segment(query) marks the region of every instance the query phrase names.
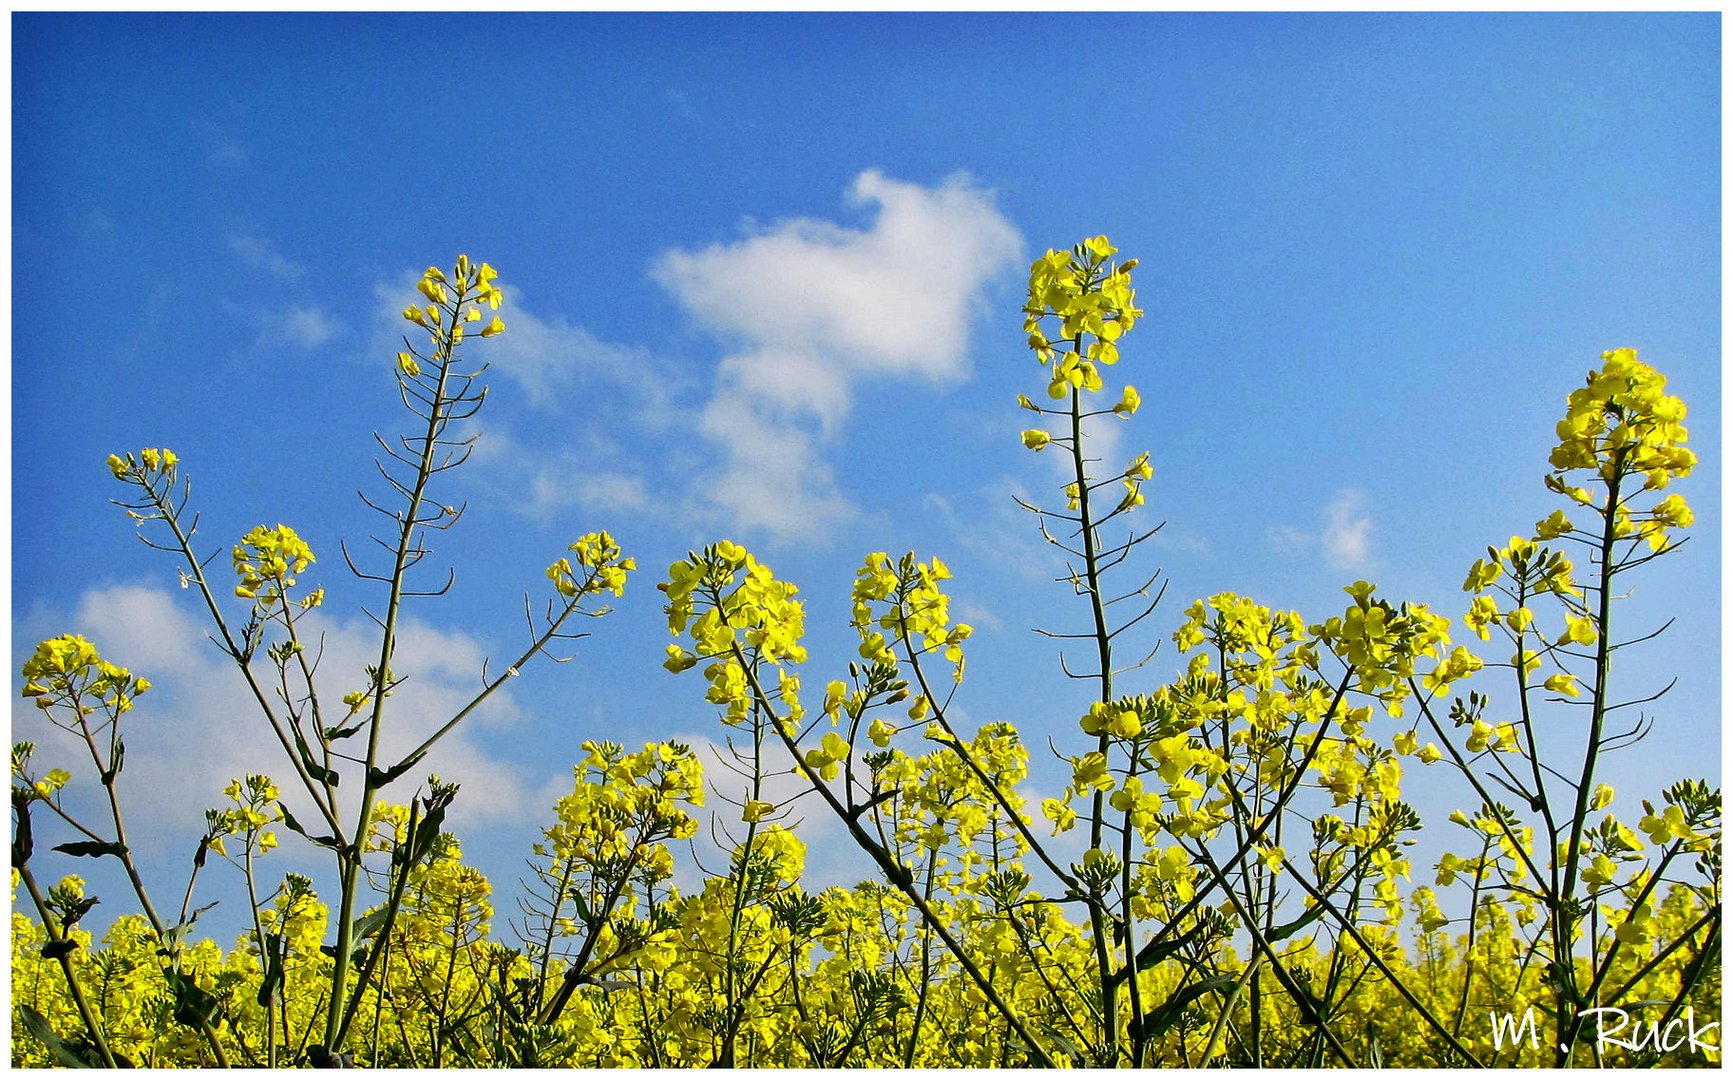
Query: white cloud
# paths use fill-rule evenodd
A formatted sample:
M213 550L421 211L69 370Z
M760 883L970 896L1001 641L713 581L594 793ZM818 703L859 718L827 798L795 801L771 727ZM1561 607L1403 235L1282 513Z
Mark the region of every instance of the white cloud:
M656 380L640 377L651 362L646 352L604 342L582 326L572 324L561 316L540 317L529 308L520 290L502 284L507 300L501 314L508 326L507 332L487 341L484 358L497 371L514 380L524 389L532 406L548 410L557 406L562 395L575 389L586 396L599 396L600 388L634 388L653 405L659 401Z
M1364 570L1370 565L1370 538L1373 522L1364 509L1365 497L1358 491L1346 490L1339 493L1325 509L1326 522L1322 539L1323 552L1330 565L1339 570Z
M130 833L153 854L198 834L202 807L219 805L228 779L262 771L276 778L292 811L311 828L315 813L239 672L206 637L201 613L194 610L189 594L127 585L85 593L70 619L32 616L32 624L73 626L97 645L105 657L150 678L155 685L125 721L126 767L119 782ZM463 789L451 812L454 825L482 825L537 820L571 781L563 768L551 777L488 753L489 733L522 719L509 687L503 687L400 781L394 796L404 799L429 772L460 783ZM471 636L409 619L401 623L393 669L408 679L389 699L380 760L390 763L425 739L477 693L486 649ZM317 610L302 617L309 648L320 654L315 678L326 706L338 708L340 695L365 683L364 666L377 662L378 628L365 618L328 619ZM76 789L95 785L82 744L18 702L13 709L13 737L36 740L41 768L71 767ZM489 673L497 674L510 658L494 655ZM356 809L346 803L343 814L347 826ZM255 668L268 677L270 665L262 659ZM355 793L345 784L341 790L351 802Z
M965 599L957 598L952 604L959 621L969 623L977 629L987 629L1001 634L1005 628L1003 623L989 608Z
M819 435L765 412L748 394L731 389L720 391L700 413L698 430L723 448L726 466L701 478L695 497L697 517L709 519L719 512L731 528L764 528L781 541L815 541L859 516L859 512L838 492L830 466L818 454Z
M304 350L314 349L333 339L341 331L341 325L330 316L316 307L293 306L283 311L266 313L262 338L272 344L286 341Z
M1342 489L1323 508L1323 522L1320 532L1312 533L1285 524L1271 528L1267 534L1270 543L1278 550L1293 556L1319 556L1334 570L1359 573L1369 571L1374 564L1371 548L1371 537L1374 525L1366 506L1365 494L1355 489Z
M1315 545L1315 537L1311 534L1286 524L1272 527L1266 532L1271 545L1284 554L1292 556L1301 556L1311 551Z
M720 446L724 464L699 481L698 512L741 528L764 528L780 540L812 540L856 516L820 455L823 443L835 437L852 404L851 386L856 379L910 377L950 382L966 375L969 326L986 283L1019 256L1021 238L986 193L961 174L930 189L868 171L858 175L849 192L850 204L877 209L871 224L859 229L807 218L788 220L734 243L664 254L653 274L700 323L739 348L720 363L709 404L701 411L700 430Z
M536 465L530 488L530 501L525 511L533 517L546 517L558 511L575 507L586 507L602 511L642 511L649 508L650 502L643 480L636 475L592 471L584 469L573 455L565 455L559 463Z
M665 390L661 380L642 377L653 361L646 351L608 343L559 315L543 317L535 313L521 290L502 278L497 281L506 297L499 314L506 324L507 332L475 344L474 364L487 363L490 373L507 377L523 391L533 407L546 410L560 407L566 398L622 394L639 415L651 415L663 406ZM421 273L409 272L394 282L375 285L375 352L388 358L402 349L405 335L419 348L427 341L426 334L403 319L403 310L421 300L415 288Z
M645 434L662 430L674 421L669 399L678 381L645 350L612 344L558 315L538 316L518 288L503 280L505 333L474 345L475 352L464 362L466 371L487 363L487 381L497 374L516 386L535 410L566 409L585 417L584 425L560 424L560 445L525 445L486 418L461 423L453 434L460 439L479 435L471 461L501 474L518 493L512 504L525 515L538 520L570 508L641 512L654 510L645 473L646 460L623 452L623 444L642 445ZM402 348L406 330L418 348L426 341L424 332L409 327L401 312L418 297L414 286L420 275L406 273L399 283L376 285L373 356L390 356Z
M299 278L305 271L305 266L281 254L270 241L249 235L237 235L230 238L229 246L241 259L248 266L285 279Z
M954 176L933 190L894 180L870 170L858 175L848 194L852 205L878 205L879 213L871 227L862 231L810 219L795 219L734 245L714 245L698 253L669 252L655 274L706 325L750 340L805 351L873 370L906 370L932 375L960 375L964 370L968 323L983 280L1019 253L1021 238L993 205L990 194L977 189L966 176Z

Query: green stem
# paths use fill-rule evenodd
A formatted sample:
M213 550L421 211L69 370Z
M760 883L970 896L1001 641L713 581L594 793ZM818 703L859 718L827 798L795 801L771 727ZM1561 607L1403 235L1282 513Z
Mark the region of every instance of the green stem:
M770 718L772 726L794 759L801 774L844 824L859 847L875 861L886 876L908 899L930 929L938 935L991 1005L1004 1017L1042 1067L1055 1068L1055 1062L965 951L963 947L913 885L912 875L867 834L856 815L849 812L830 789L805 761L791 735L779 721L762 686L736 643L733 647L735 659L742 667L755 700Z
M1099 702L1112 701L1112 672L1111 639L1100 588L1096 530L1091 514L1089 481L1082 443L1081 391L1073 386L1070 401L1072 462L1077 490L1080 529L1083 546L1085 579L1091 607L1099 666ZM1117 1065L1119 1052L1118 984L1113 975L1109 929L1102 899L1089 892L1091 931L1098 969L1104 1021L1104 1064ZM1092 849L1100 849L1105 820L1105 793L1097 788L1092 797L1090 843ZM1105 729L1099 737L1097 749L1105 758L1111 741ZM1082 353L1082 332L1073 338L1073 350Z
M111 1069L118 1067L101 1028L85 997L72 965L69 951L63 947L58 954L58 961L62 969L71 996L86 1030L102 1059L104 1066ZM60 945L68 939L57 926L28 864L24 863L15 868L26 888L42 920L45 933L51 943Z
M451 327L442 328L434 359L438 366L438 377L429 412L415 481L402 516L384 618L378 664L374 674L373 696L361 794L353 840L338 851L342 874L335 955L327 1017L325 1050L329 1055L338 1056L344 1033L355 906L358 898L364 845L371 819L372 803L381 786L376 771L382 726L383 704L386 697L406 571L410 565L416 526L427 483L434 470L435 447L452 403L447 390L455 357L453 339L465 294L461 291L449 312Z
M1599 576L1596 620L1597 640L1590 728L1571 820L1572 824L1564 855L1564 880L1562 890L1552 898L1551 911L1553 929L1555 978L1560 982L1555 996L1560 1042L1555 1062L1559 1068L1569 1066L1583 1024L1573 1001L1576 976L1572 956L1572 940L1577 917L1571 913L1577 880L1577 869L1595 772L1602 741L1607 702L1611 644L1610 625L1613 580L1616 572L1614 553L1624 451L1619 450L1611 458L1599 553ZM1562 982L1571 979L1570 995Z

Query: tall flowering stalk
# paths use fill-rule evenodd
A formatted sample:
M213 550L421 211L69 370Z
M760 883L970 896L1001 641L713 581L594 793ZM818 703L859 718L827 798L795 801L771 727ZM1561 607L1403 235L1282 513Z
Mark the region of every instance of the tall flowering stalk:
M358 918L371 835L381 793L420 764L435 746L522 668L558 640L584 636L565 629L573 616L604 614L592 601L606 594L621 595L633 563L606 532L580 537L546 572L555 593L538 625L531 619L529 644L501 673L483 673L483 688L418 745L395 761L381 757L388 701L402 680L393 670L402 605L407 598L440 595L452 581L430 590L410 587L410 574L428 554L427 535L454 526L464 512L429 496L434 478L465 463L474 440L453 438L450 427L477 414L487 395L463 349L466 338L490 339L505 330L496 270L464 255L449 272L430 266L417 286L423 300L402 313L426 335L420 342L406 339L394 365L400 400L420 425L394 442L375 436L385 455L378 468L393 497L362 500L391 523L386 535L374 538L391 556L386 569L365 571L344 548L345 560L356 576L385 586L378 660L367 668L365 684L342 695L339 709L320 694L301 622L325 601L325 589L303 587L299 580L318 560L310 545L290 525L257 526L233 547L234 597L248 604L243 620L232 620L193 543L199 518L186 512L191 489L172 450L154 449L109 457L110 472L138 491L123 507L139 526L160 524L169 537L146 544L180 555L182 584L196 587L213 621L216 640L240 671L318 819L304 823L279 802L274 808L288 828L334 854L340 887L329 986L325 989L323 1038L308 1047L307 1059L316 1064L354 1063L348 1037L369 978L384 976L380 960L401 905L396 898L419 863L438 857L432 835L457 789L441 784L411 802L420 816L415 842L392 846L387 902L376 914ZM344 762L355 762L359 776L343 787ZM357 756L340 747L357 737L366 748ZM354 804L342 806L339 791L358 791ZM279 938L265 934L259 948L280 948Z
M1465 621L1484 640L1499 632L1515 649L1508 663L1517 691L1515 716L1500 723L1487 717L1491 700L1478 692L1452 701L1444 717L1426 694L1422 714L1444 750L1429 749L1466 778L1482 806L1472 823L1496 843L1512 865L1498 886L1540 905L1543 936L1533 943L1554 991L1555 1065L1569 1065L1578 1057L1595 1010L1621 1006L1632 986L1609 981L1622 952L1658 950L1656 962L1682 949L1703 950L1702 929L1718 937L1720 793L1699 780L1676 784L1663 792L1664 811L1646 800L1639 828L1660 851L1657 860L1645 859L1638 833L1607 811L1615 792L1598 776L1603 755L1646 736L1651 725L1641 720L1623 731L1608 731L1613 713L1655 701L1671 686L1621 702L1613 693L1612 656L1667 629L1616 640L1613 608L1625 575L1679 548L1678 531L1692 525L1693 513L1681 495L1660 493L1694 469L1682 400L1666 392L1666 379L1630 349L1614 349L1569 396L1544 485L1570 503L1536 523L1533 537L1515 536L1472 566L1463 587L1473 597ZM1663 884L1688 860L1706 880L1694 888L1713 917L1668 940L1658 940L1652 916ZM1541 717L1550 707L1586 713L1579 765L1551 764ZM1667 1006L1664 1022L1674 1021L1693 987L1688 979ZM1590 574L1580 582L1566 543L1587 556ZM1474 863L1450 855L1440 877ZM1513 795L1530 815L1499 804L1500 795ZM1624 900L1623 918L1607 901Z
M1119 341L1144 313L1135 306L1131 275L1139 260L1113 261L1117 251L1105 236L1096 236L1067 251L1052 250L1033 264L1024 314L1029 346L1049 371L1047 397L1062 404L1058 410L1019 397L1019 404L1041 416L1055 416L1064 427L1057 437L1043 428L1024 431L1023 444L1039 452L1052 443L1068 452L1073 480L1065 487L1066 511L1055 511L1024 504L1040 520L1043 537L1074 560L1065 578L1089 605L1091 629L1080 637L1093 641L1096 669L1067 675L1096 682L1100 703L1114 702L1114 641L1154 610L1160 591L1137 615L1115 626L1109 609L1123 601L1147 597L1160 572L1127 594L1107 596L1104 577L1161 527L1130 535L1121 543L1108 542L1101 530L1145 502L1140 486L1154 475L1147 452L1139 454L1117 474L1105 479L1092 475L1084 422L1111 414L1129 420L1141 406L1141 396L1133 385L1125 385L1118 403L1108 408L1092 408L1093 396L1104 388L1101 369L1119 361ZM1111 952L1116 930L1101 888L1114 869L1120 874L1122 900L1117 937L1124 945L1126 965L1134 965L1137 942L1131 908L1131 830L1124 831L1122 849L1113 865L1103 844L1109 807L1106 788L1092 784L1089 796L1089 862L1077 871L1092 884L1084 891L1096 954L1103 1021L1102 1064L1116 1063L1120 1054L1119 985ZM1096 752L1105 763L1113 739L1112 721L1098 724ZM1132 1016L1142 1015L1138 981L1128 981ZM1106 510L1103 493L1122 487L1117 503ZM1049 529L1048 520L1059 522L1059 536Z

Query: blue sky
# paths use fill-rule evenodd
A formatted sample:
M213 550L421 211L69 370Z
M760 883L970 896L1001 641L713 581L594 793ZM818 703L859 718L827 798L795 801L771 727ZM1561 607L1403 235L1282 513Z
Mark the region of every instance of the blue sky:
M1029 627L1070 628L1085 618L1012 493L1052 500L1058 470L1021 447L1015 396L1044 386L1017 315L1029 259L1103 231L1135 258L1142 321L1114 373L1142 391L1143 412L1109 434L1116 457L1152 450L1148 519L1169 524L1143 558L1172 582L1148 642L1169 633L1192 598L1231 589L1321 620L1355 578L1458 615L1467 565L1555 508L1540 480L1565 395L1608 347L1636 346L1688 402L1699 471L1680 487L1698 514L1691 544L1641 578L1626 626L1679 622L1618 674L1637 692L1679 676L1651 741L1610 765L1632 802L1680 776L1683 751L1718 779L1721 523L1719 15L70 16L13 16L13 670L38 638L78 630L161 687L137 713L125 778L158 893L174 896L203 815L231 774L284 770L166 562L137 544L102 460L129 447L172 446L192 478L207 548L224 552L254 524L288 522L318 551L333 682L358 682L376 586L350 578L338 550L375 528L355 490L377 491L369 432L403 429L389 366L419 271L467 252L500 268L509 331L477 352L493 362L478 454L437 496L471 508L433 557L459 574L450 596L409 608L403 731L431 725L474 684L482 661L521 646L521 595L577 534L609 528L642 569L574 664L531 671L431 763L465 784L452 820L505 896L584 739L722 738L699 682L663 672L659 580L670 560L723 535L746 543L808 599L809 687L837 676L850 656L848 585L865 552L914 550L952 565L958 612L978 626L961 704L970 723L1014 719L1036 745L1035 791L1064 786L1041 743L1073 740L1088 691L1061 678L1053 645ZM1413 779L1421 807L1463 805L1467 796ZM1172 675L1171 647L1145 672L1150 685ZM278 869L323 866L286 849Z

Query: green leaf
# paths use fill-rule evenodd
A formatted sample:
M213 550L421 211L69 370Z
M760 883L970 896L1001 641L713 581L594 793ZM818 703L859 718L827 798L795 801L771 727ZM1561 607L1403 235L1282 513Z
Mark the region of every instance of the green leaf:
M284 823L288 828L317 845L335 850L341 850L341 846L334 836L326 835L316 837L309 834L286 807L279 803L279 807L282 811Z
M304 767L312 778L332 786L338 786L341 777L334 771L326 768L314 759L309 746L297 728L293 733L295 744Z
M1267 940L1271 943L1282 941L1301 929L1320 918L1324 912L1324 908L1320 904L1293 921L1273 929L1267 936Z
M122 770L125 756L125 747L124 742L117 738L114 744L110 767L99 774L99 778L104 786L110 785Z
M177 950L200 916L215 907L218 902L213 902L195 909L186 920L167 929L162 935L165 953L170 953Z
M435 796L426 801L427 812L417 826L411 844L410 859L411 863L418 862L427 857L439 835L439 827L443 822L447 809L455 792L455 787L451 794L443 798Z
M368 769L368 781L375 791L381 790L403 775L418 764L421 759L417 756L407 759L388 769L383 771L376 768Z
M174 1020L188 1027L198 1028L207 1023L214 1024L222 1019L223 1007L220 1000L197 985L191 978L171 968L164 968L164 976L174 997Z
M121 843L109 842L77 841L56 845L53 850L80 857L99 857L107 855L122 857L128 853L128 848Z
M276 999L277 991L284 985L285 975L283 962L284 940L283 935L267 933L264 939L264 952L266 956L266 967L256 1000L261 1008L269 1008Z
M353 931L353 939L358 942L362 941L376 934L386 923L390 915L389 906L382 906L377 909L363 915L355 921Z
M63 1065L76 1068L91 1068L98 1067L96 1062L87 1060L56 1035L46 1018L28 1005L18 1005L20 1016L28 1032L53 1053Z
M364 965L369 950L365 942L355 945L351 952L351 964L358 968ZM335 945L320 945L320 952L325 956L334 959L337 955Z
M1139 1037L1146 1039L1156 1039L1162 1035L1176 1022L1191 1004L1208 993L1230 993L1237 984L1236 976L1216 975L1193 983L1176 992L1162 1005L1143 1015Z
M12 865L15 869L24 866L33 852L33 841L29 808L33 796L32 792L15 787L12 792L12 803L16 816L16 825L11 852Z
M1080 1067L1086 1058L1083 1052L1073 1041L1068 1038L1057 1028L1051 1024L1043 1024L1043 1031L1053 1042L1057 1048L1069 1057L1072 1063L1072 1067Z
M1200 938L1206 929L1203 924L1198 924L1185 933L1176 937L1158 938L1147 943L1135 956L1136 971L1140 972L1150 969L1166 959L1176 954L1185 947ZM1113 974L1111 981L1116 983L1125 979L1127 974L1124 968Z

